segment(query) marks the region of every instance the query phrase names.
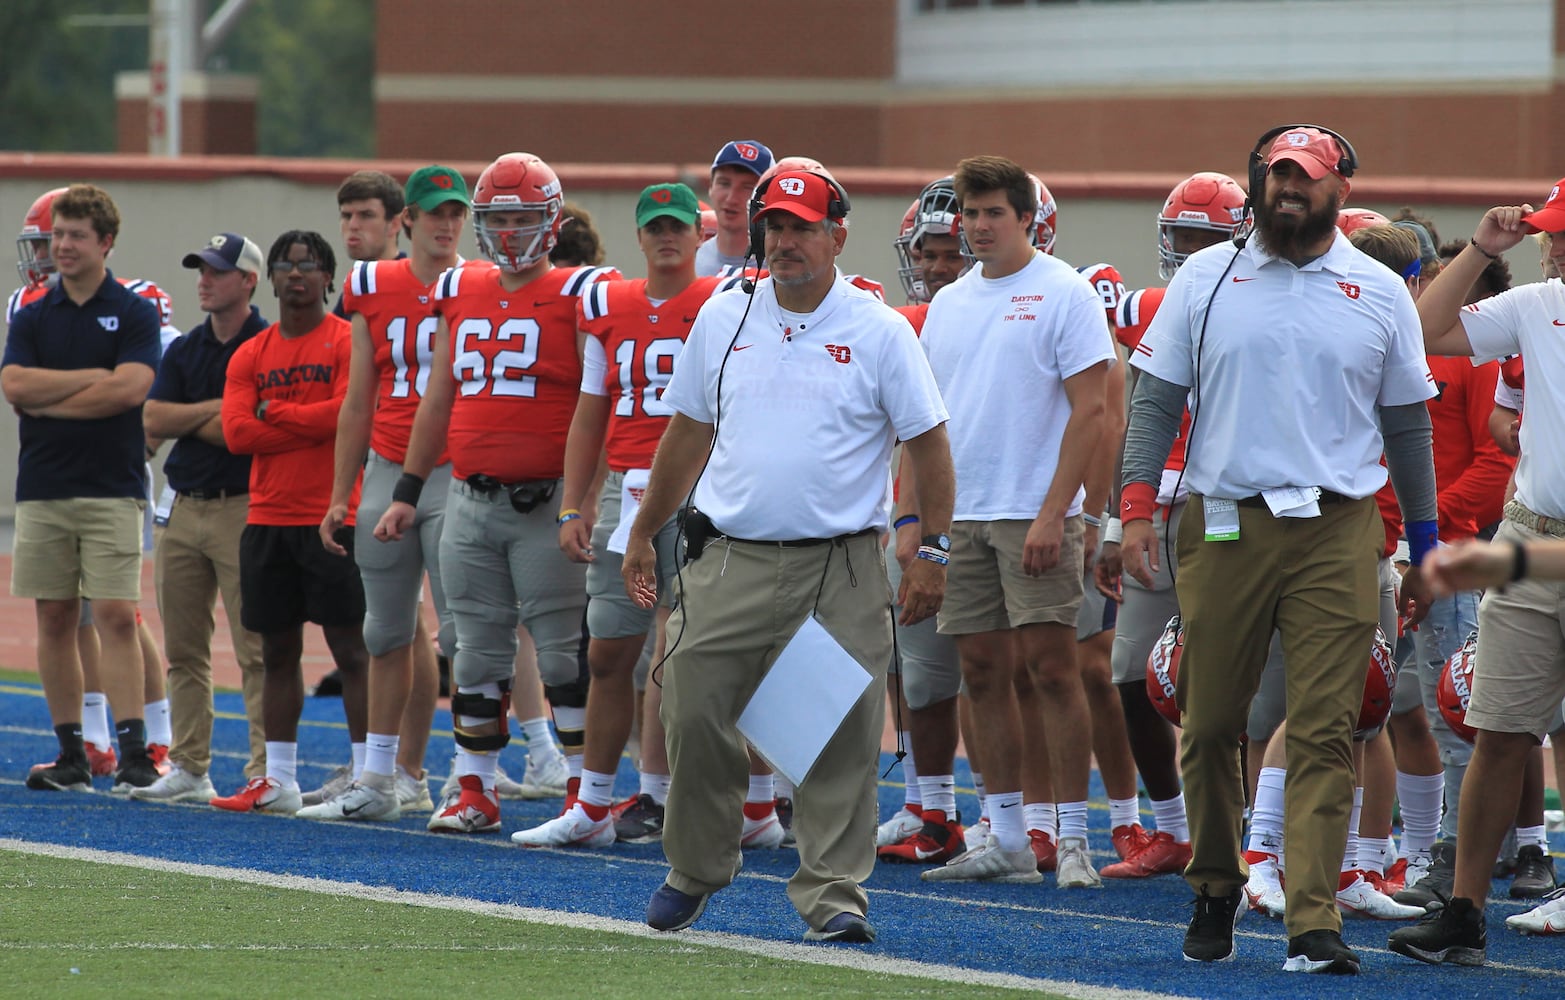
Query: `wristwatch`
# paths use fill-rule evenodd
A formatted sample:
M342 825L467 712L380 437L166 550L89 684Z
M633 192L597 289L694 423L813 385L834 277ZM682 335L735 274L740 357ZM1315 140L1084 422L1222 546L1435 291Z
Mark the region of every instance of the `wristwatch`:
M949 536L945 533L926 535L921 538L920 545L935 548L943 552L949 553L951 549L951 544Z

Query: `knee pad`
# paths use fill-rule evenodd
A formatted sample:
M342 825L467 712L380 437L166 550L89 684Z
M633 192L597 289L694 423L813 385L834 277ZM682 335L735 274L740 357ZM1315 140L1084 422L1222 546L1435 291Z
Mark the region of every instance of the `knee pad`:
M545 696L552 707L585 708L590 680L590 670L588 658L589 636L584 616L580 640L577 650L577 675L575 679L562 684L545 684Z
M450 701L455 742L460 747L469 751L480 752L499 751L509 744L510 736L508 720L510 700L510 684L502 684L500 699L489 698L481 694L458 691L452 694ZM483 720L471 729L463 723L462 717ZM480 727L487 728L492 722L497 730L489 733L474 731Z
M412 644L415 636L415 628L412 620L397 625L373 614L367 614L364 621L363 637L366 648L370 655L378 657Z

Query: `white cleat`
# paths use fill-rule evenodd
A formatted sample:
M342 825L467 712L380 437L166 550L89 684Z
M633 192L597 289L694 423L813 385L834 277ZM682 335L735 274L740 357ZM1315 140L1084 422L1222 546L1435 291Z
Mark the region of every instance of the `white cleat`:
M1276 918L1282 918L1285 913L1285 896L1275 856L1268 855L1261 860L1249 862L1250 877L1244 888L1250 908Z
M396 790L394 776L374 774L366 771L341 794L320 804L302 807L296 814L298 818L325 821L395 821L401 818L401 808Z
M977 850L988 842L991 832L991 826L988 819L981 817L979 821L971 826L964 828L964 844L967 851Z
M1426 913L1425 908L1398 903L1390 897L1379 891L1359 872L1353 882L1346 888L1337 890L1336 898L1339 908L1348 915L1382 920L1408 920L1421 917Z
M877 827L876 836L876 847L882 847L897 844L922 831L923 825L922 813L906 805L897 810L892 816Z
M1043 882L1044 877L1037 869L1037 860L1030 846L1013 851L1002 850L996 840L991 837L983 846L954 858L941 867L921 872L921 878L926 881L968 882L973 881L1028 884Z
M530 799L561 798L565 795L569 776L569 768L563 755L556 753L548 756L529 752L526 767L517 792L519 798Z
M336 766L319 788L301 794L302 805L306 806L317 805L339 795L346 790L353 780L352 764Z
M606 848L614 845L617 839L612 814L599 821L591 820L579 803L562 815L531 829L516 832L511 835L512 842L524 847L571 847Z
M740 847L746 849L773 849L781 847L786 836L787 832L782 825L774 809L761 819L755 820L748 817L744 818L741 834Z
M395 785L398 802L403 812L428 812L433 810L434 804L430 792L427 778L414 778L399 766L396 770Z
M1539 905L1532 909L1506 918L1506 927L1525 935L1552 935L1565 934L1565 888L1561 888L1546 896Z
M1102 881L1090 858L1086 838L1066 837L1059 840L1057 857L1056 880L1058 888L1102 888Z
M149 786L130 789L128 794L131 800L168 803L181 802L209 802L217 795L208 775L194 776L184 771L177 765L172 765L169 772Z

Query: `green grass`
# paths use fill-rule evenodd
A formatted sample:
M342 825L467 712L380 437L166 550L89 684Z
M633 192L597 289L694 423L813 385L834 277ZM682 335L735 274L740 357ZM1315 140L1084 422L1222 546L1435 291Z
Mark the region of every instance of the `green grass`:
M583 983L626 984L626 994L664 998L759 995L767 997L1015 997L1012 991L775 959L688 942L534 924L493 916L261 886L212 878L0 851L0 983L7 998L102 997L124 1000L140 997L394 997L425 993L454 996L572 997L585 995Z

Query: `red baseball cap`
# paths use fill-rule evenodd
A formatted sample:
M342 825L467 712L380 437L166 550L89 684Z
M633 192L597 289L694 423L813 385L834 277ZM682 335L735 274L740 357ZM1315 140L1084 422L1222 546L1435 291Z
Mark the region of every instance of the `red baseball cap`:
M1291 160L1299 164L1312 179L1320 179L1328 173L1336 173L1341 176L1338 166L1344 155L1340 146L1334 138L1314 128L1302 127L1285 131L1275 139L1266 160L1268 168L1280 160Z
M774 175L766 186L760 207L751 218L755 221L771 211L786 211L808 222L817 222L828 218L831 203L837 200L837 194L830 182L818 173L804 170L787 170Z
M1521 218L1521 222L1530 227L1533 232L1546 232L1553 233L1565 231L1565 177L1553 186L1543 207Z

